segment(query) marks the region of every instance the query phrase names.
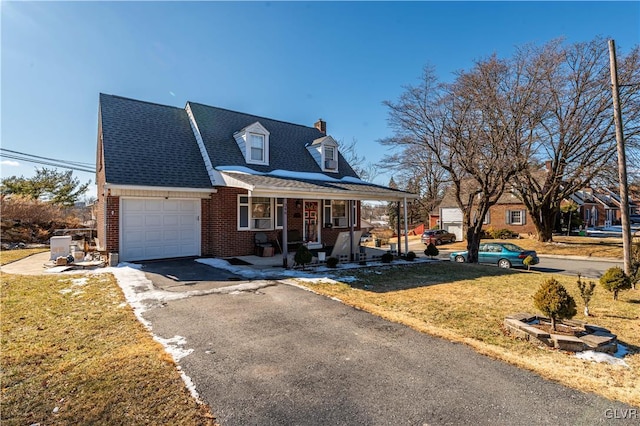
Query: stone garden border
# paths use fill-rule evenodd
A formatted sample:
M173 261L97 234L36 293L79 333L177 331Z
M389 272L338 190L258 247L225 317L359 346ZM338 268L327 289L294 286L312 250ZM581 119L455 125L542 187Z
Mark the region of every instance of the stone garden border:
M549 318L534 315L527 313L515 313L505 317L504 322L504 327L510 335L527 340L533 343L541 343L547 346L567 351L578 352L589 350L614 354L617 350L617 336L613 334L607 329L580 321L572 320L558 320L556 323L584 330L584 334L579 337L549 333L531 326L537 322L550 322Z

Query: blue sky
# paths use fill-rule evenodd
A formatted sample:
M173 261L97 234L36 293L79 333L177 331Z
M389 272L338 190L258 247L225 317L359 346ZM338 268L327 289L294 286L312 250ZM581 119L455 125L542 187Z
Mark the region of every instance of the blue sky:
M310 126L321 116L327 123L328 134L347 144L356 138L359 151L371 162L379 161L386 152L376 141L391 135L383 100L396 100L405 85L415 83L425 65L432 64L442 80L450 80L455 71L469 68L475 60L491 55L510 56L515 47L528 43L540 44L562 36L569 42L589 41L598 35L615 39L619 55L640 43L640 2L308 2L1 2L1 146L6 149L58 159L95 163L98 96L100 92L180 107L192 101ZM16 175L33 176L37 164L2 160L1 177ZM73 172L82 182L95 179L91 173ZM378 175L376 183L388 184L389 175Z

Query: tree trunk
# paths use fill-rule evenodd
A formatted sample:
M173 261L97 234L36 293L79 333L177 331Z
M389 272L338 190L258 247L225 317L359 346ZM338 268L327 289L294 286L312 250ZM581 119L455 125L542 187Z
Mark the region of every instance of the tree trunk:
M584 311L584 315L587 317L589 317L590 316L589 309L587 305L585 305Z
M481 233L482 230L478 231L473 227L469 227L466 232L467 242L467 248L468 254L467 259L467 263L478 263L479 258L478 256Z
M613 296L615 302L616 301L618 300L618 291L616 288L613 292Z
M534 211L530 211L532 220L537 232L538 241L543 242L553 242L553 234L558 210L547 203L544 203L537 206Z
M551 323L553 331L556 331L556 320L554 316L551 316Z

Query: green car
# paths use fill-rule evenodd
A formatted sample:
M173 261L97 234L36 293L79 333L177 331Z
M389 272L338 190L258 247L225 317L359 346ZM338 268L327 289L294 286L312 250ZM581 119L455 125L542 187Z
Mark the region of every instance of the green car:
M526 250L512 243L504 243L492 242L490 243L481 243L479 247L478 259L480 263L485 263L496 264L502 268L520 267L525 266L523 262L530 255L533 259L532 265L539 264L539 259L536 252L532 250ZM450 254L450 260L455 262L462 263L467 262L468 251L459 251Z

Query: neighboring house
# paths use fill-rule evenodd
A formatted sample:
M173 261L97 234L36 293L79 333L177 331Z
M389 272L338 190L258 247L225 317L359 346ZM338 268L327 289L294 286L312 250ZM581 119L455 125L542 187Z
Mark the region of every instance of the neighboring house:
M621 216L621 202L619 194L605 188L587 188L577 191L566 199L563 204L575 204L578 208L579 214L585 227L608 226L620 224ZM638 209L638 205L634 200L630 198L629 203L629 209L631 214L635 213Z
M100 249L119 254L120 261L129 261L191 256L230 257L255 253L255 234L263 231L271 241L286 242L290 230L312 245L333 245L341 232L349 231L353 240L353 230L359 228L360 202L364 200L397 201L415 197L409 193L361 181L341 154L338 143L326 133L326 123L321 120L309 127L190 102L183 109L110 95L101 94L99 104L97 162L96 166L98 191L97 215L98 237Z
M513 232L523 235L534 234L536 231L532 219L523 203L512 193L506 192L500 198L496 204L490 207L488 212L484 219L483 224L484 229L492 228L496 230L501 229L507 229ZM463 216L462 212L455 201L452 191L450 190L446 192L438 209L441 228L456 235L457 240L461 241L465 239L463 232Z

